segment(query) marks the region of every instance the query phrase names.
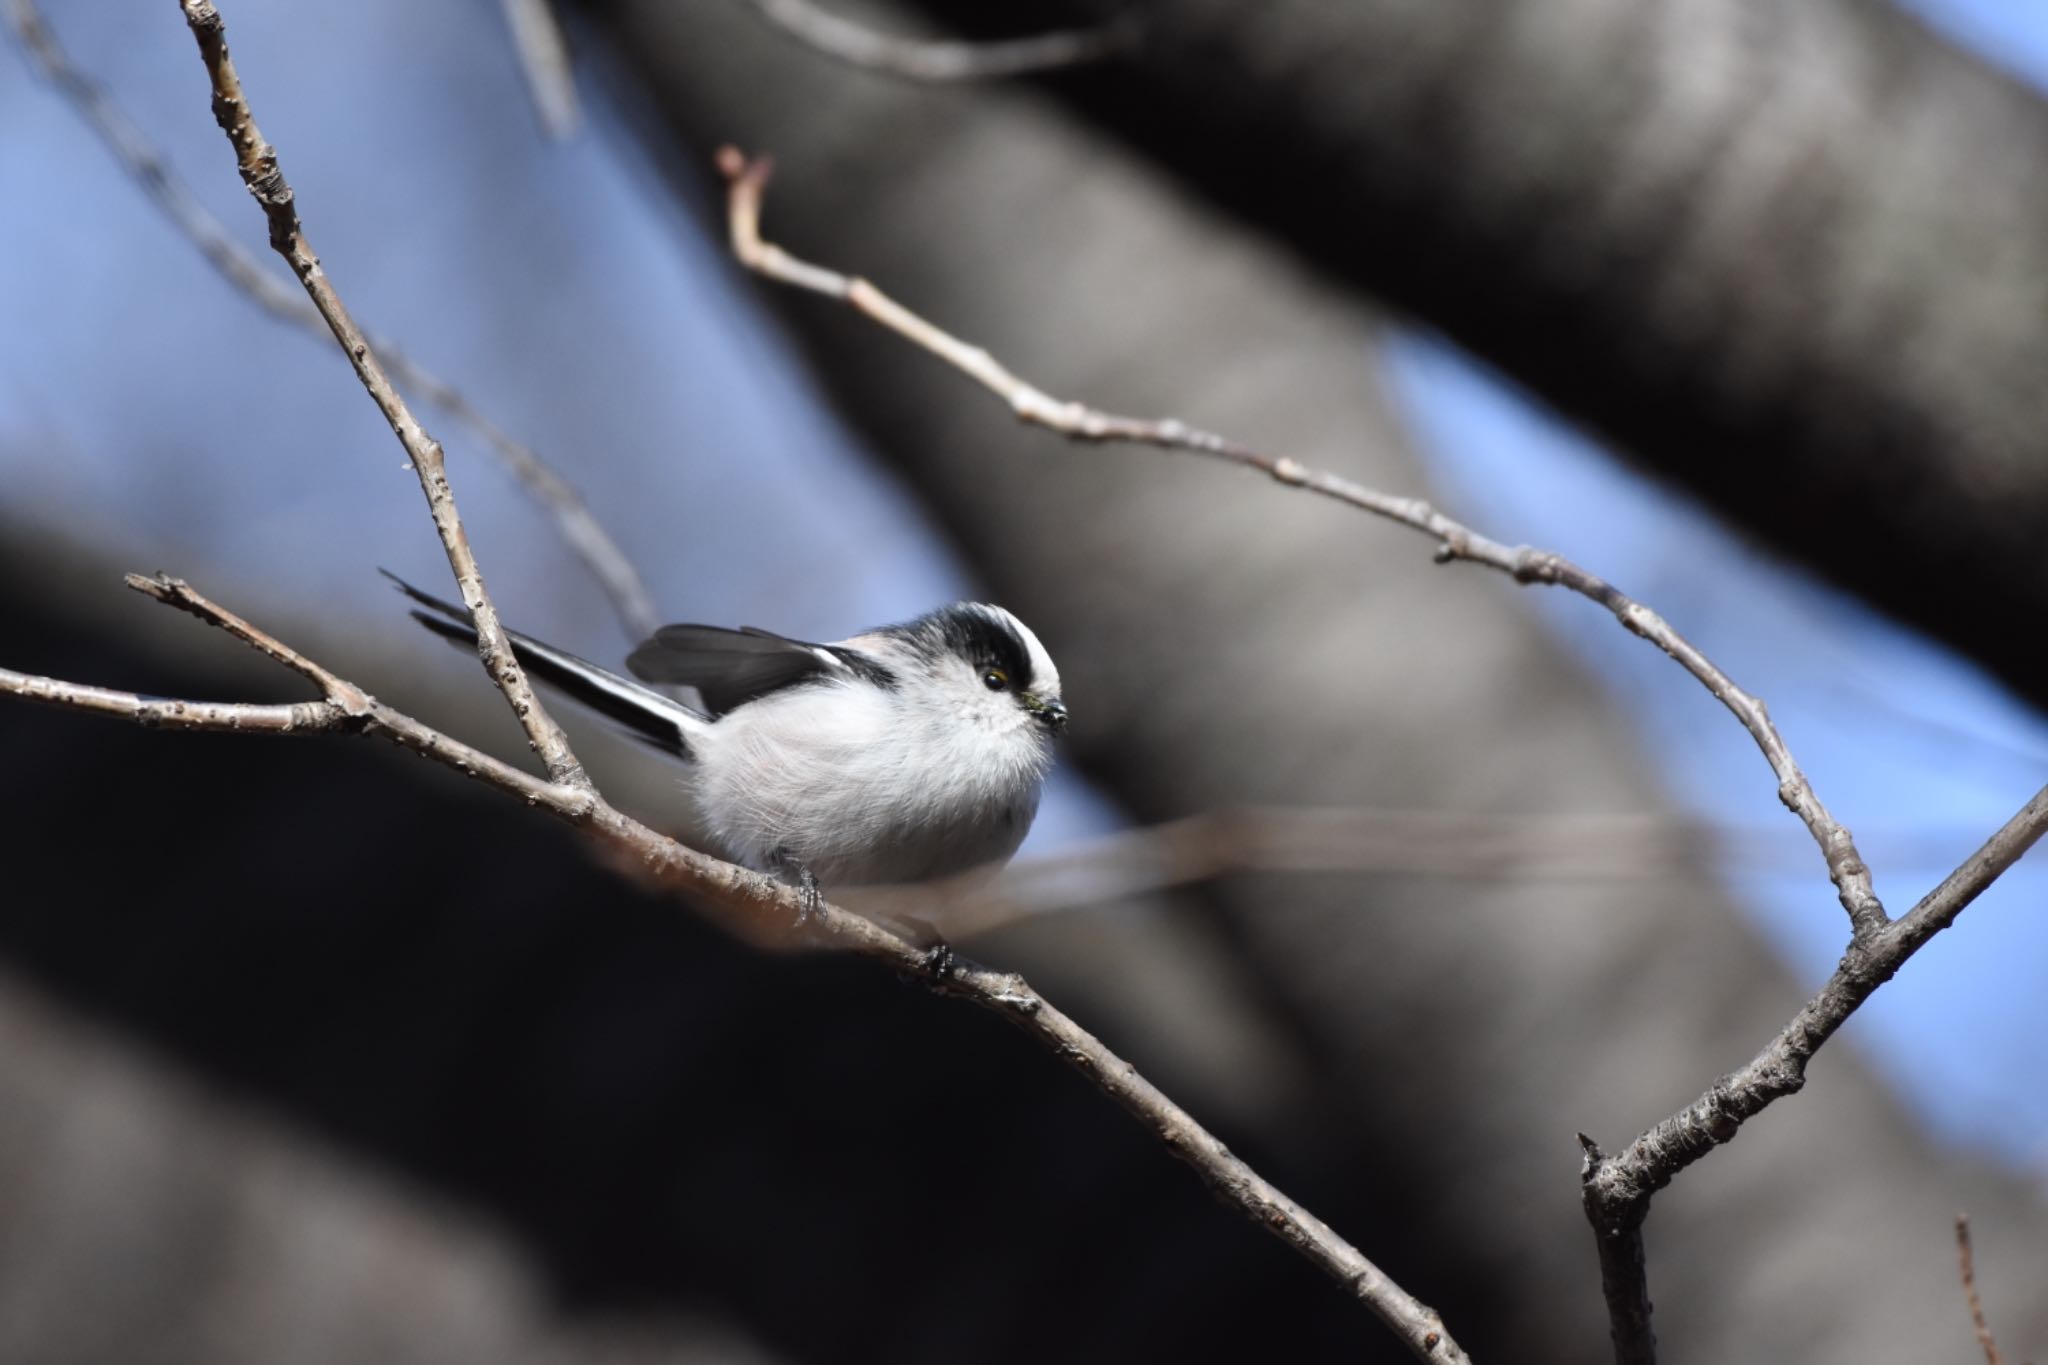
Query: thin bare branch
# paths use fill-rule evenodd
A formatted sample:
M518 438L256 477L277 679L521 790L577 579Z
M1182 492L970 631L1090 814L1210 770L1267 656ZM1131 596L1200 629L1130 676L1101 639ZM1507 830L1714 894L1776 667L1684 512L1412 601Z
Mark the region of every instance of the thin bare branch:
M880 34L835 14L813 0L748 0L754 10L770 23L819 53L849 65L923 83L960 83L1036 74L1098 62L1131 51L1138 31L1131 22L1117 22L1093 28L1056 31L1019 39L989 42L925 41Z
M531 99L546 135L558 141L567 139L576 131L581 115L565 36L550 0L503 0L503 6Z
M1420 531L1438 541L1438 562L1467 561L1496 569L1524 584L1560 585L1608 609L1626 629L1666 652L1731 711L1757 744L1778 780L1778 798L1806 824L1821 852L1858 939L1873 937L1888 923L1867 868L1849 832L1825 808L1758 698L1746 692L1655 612L1556 553L1495 542L1440 513L1424 500L1392 496L1287 458L1271 456L1174 419L1136 419L1053 398L1011 372L984 349L956 338L882 293L872 283L794 257L760 236L761 203L773 164L726 147L717 161L729 184L729 228L732 250L744 266L769 278L838 300L957 368L1001 398L1021 421L1040 425L1075 441L1147 445L1224 461Z
M73 62L43 18L35 0L6 0L6 13L15 35L39 71L74 107L137 185L214 269L264 311L325 341L331 333L317 308L242 247L171 169L169 160L98 82ZM651 596L631 562L580 495L535 450L520 442L480 411L460 390L410 359L391 339L372 335L369 342L399 386L469 427L550 517L561 537L602 588L630 638L643 639L660 624Z
M333 731L347 718L340 708L328 701L289 704L215 703L163 698L91 686L0 668L0 692L36 702L127 719L149 728L232 733L305 734Z
M1617 1347L1616 1359L1624 1365L1647 1365L1656 1358L1643 1275L1642 1227L1653 1195L1687 1167L1733 1139L1742 1126L1774 1102L1803 1089L1807 1064L1853 1012L2048 831L2048 787L2043 788L1976 852L1909 911L1867 939L1853 940L1829 981L1757 1055L1735 1072L1719 1079L1690 1105L1647 1131L1614 1156L1606 1156L1588 1138L1582 1176L1582 1198L1598 1244Z
M2002 1358L1984 1312L1975 1279L1973 1253L1967 1215L1958 1212L1955 1219L1955 1235L1957 1244L1960 1278L1976 1338L1986 1358L1986 1365L2002 1365Z
M331 700L352 704L355 696L349 686L330 672L239 617L199 596L182 580L159 574L151 576L131 573L124 580L130 588L218 627L258 652L320 686Z
M304 234L292 190L281 171L276 153L254 121L224 38L224 21L212 0L179 0L213 85L215 118L234 147L241 176L267 217L271 245L291 266L411 460L459 587L477 629L479 658L517 717L554 783L587 791L590 783L559 725L545 709L513 653L484 584L452 494L441 446L418 423L345 307Z
M1404 1341L1419 1360L1452 1363L1469 1360L1433 1311L1400 1289L1355 1247L1253 1170L1154 1085L1015 974L999 972L957 955L946 945L925 946L832 902L808 908L799 890L688 848L614 809L594 789L538 779L396 711L173 578L135 576L129 585L219 627L323 687L324 700L288 706L164 701L0 669L0 693L144 723L196 730L290 732L348 731L377 734L592 833L621 864L659 883L753 942L786 946L802 924L821 942L871 958L943 995L965 999L997 1013L1066 1061L1141 1122L1227 1202L1339 1281Z

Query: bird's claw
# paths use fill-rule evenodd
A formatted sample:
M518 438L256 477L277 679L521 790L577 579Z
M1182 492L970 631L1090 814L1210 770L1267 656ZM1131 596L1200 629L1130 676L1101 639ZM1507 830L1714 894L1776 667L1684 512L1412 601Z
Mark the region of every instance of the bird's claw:
M795 926L800 931L814 918L822 918L822 895L819 883L814 873L807 867L799 866L797 870L800 900Z

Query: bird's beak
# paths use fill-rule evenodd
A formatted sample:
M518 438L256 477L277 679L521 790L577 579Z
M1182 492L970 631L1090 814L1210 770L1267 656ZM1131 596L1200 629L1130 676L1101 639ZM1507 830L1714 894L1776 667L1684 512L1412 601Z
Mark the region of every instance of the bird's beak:
M1047 728L1055 732L1064 731L1068 722L1068 713L1062 701L1057 698L1034 698L1029 699L1029 708L1037 720Z

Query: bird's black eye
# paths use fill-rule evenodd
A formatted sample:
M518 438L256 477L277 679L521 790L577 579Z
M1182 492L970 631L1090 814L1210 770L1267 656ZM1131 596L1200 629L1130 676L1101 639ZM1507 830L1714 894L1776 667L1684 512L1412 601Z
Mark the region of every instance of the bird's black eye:
M993 691L1003 691L1008 689L1010 685L1010 680L1007 672L1000 668L989 668L982 674L982 680L985 686Z

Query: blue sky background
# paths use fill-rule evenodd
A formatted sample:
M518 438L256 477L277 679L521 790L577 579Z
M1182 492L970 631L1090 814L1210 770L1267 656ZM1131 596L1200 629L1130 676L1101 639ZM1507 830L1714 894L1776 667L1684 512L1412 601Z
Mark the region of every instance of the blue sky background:
M255 105L306 207L314 240L360 317L466 388L484 409L558 462L638 560L667 616L756 622L828 638L973 589L910 499L839 429L719 262L720 247L691 229L597 100L596 127L565 147L539 142L493 5L365 0L345 7L239 0L226 11ZM311 576L328 613L369 621L395 614L370 562L438 581L439 552L396 448L343 366L322 364L318 343L259 317L169 232L80 121L11 51L0 55L0 503L0 527L60 518L72 537L123 547L125 560L231 588L235 605L277 621L304 607ZM2048 779L2048 727L1967 664L1774 561L1680 498L1647 483L1439 342L1412 334L1392 346L1388 367L1452 511L1493 536L1560 549L1656 607L1771 708L1826 801L1857 833L1888 905L1903 910ZM2048 1175L2048 878L2024 862L1869 1005L1849 1030L1942 1135ZM1707 820L1744 830L1798 828L1776 803L1770 773L1746 736L1692 680L1586 602L1533 591L1531 605L1588 659L1634 722L1677 799ZM261 231L206 111L203 74L174 6L71 0L48 8L74 58L105 80L233 231L261 252ZM626 643L596 593L523 498L453 423L429 422L449 446L468 522L501 603L579 653L615 658ZM1846 924L1815 855L1730 881L1799 974L1817 983L1840 954ZM2002 0L1922 0L1922 13L2029 79L2048 84L2048 7ZM1063 777L1032 839L1043 850L1114 820L1113 813ZM464 669L461 659L394 638L391 667ZM751 504L761 515L704 515Z

